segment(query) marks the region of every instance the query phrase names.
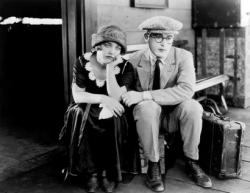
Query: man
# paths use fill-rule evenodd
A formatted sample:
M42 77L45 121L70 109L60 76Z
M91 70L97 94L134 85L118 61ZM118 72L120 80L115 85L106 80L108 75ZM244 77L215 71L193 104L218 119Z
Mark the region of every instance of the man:
M186 170L198 186L209 188L213 186L210 179L202 170L198 164L199 155L198 148L202 126L202 114L203 110L200 104L192 98L194 93L195 81L195 72L192 55L189 51L171 46L175 36L182 27L182 23L172 18L161 16L157 16L145 20L138 28L142 30L146 30L144 37L148 45L146 49L136 52L130 57L130 61L136 69L138 74L138 91L130 91L122 96L124 103L129 106L136 104L133 112L138 134L144 150L145 155L149 161L149 165L147 173L146 183L149 188L157 193L165 190L164 185L162 180L159 162L159 149L158 136L161 128L171 133L179 129L183 143L183 151L185 156Z

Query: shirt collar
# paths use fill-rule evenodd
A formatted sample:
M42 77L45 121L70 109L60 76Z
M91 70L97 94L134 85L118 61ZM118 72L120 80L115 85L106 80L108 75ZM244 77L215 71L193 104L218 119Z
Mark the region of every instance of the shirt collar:
M151 65L155 65L155 63L157 59L157 57L152 53L150 49L149 50L149 57L151 64ZM164 65L166 62L166 57L164 60L159 58L160 62L160 64Z

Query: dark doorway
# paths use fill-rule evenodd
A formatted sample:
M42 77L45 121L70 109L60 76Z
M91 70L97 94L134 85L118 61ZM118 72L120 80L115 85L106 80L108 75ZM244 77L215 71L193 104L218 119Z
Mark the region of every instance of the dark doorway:
M19 135L31 138L40 143L56 143L57 135L63 123L63 114L65 109L64 98L64 84L63 75L62 52L62 25L40 25L24 24L20 22L14 24L4 25L0 25L0 82L0 124L8 127L11 132L15 127L15 132ZM44 1L38 1L34 2L26 0L20 1L9 0L11 1L1 1L0 8L0 16L4 19L11 16L16 16L22 18L27 17L52 18L61 18L61 13L60 0ZM32 6L37 11L31 11Z

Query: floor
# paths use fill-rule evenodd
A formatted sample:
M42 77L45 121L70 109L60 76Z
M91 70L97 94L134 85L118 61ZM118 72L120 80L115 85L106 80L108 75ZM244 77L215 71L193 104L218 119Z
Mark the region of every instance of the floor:
M59 150L55 145L55 139L53 144L51 134L46 134L47 132L38 129L34 127L25 127L12 123L14 122L4 121L1 120L0 129L0 182L8 178L16 175L20 173L25 172L38 167L45 163L49 160L53 159L53 154Z
M184 165L181 160L177 160L175 166L168 171L164 180L166 188L165 193L250 193L250 108L246 109L230 108L230 109L227 115L228 116L235 120L246 122L246 128L243 146L242 175L237 179L220 180L214 177L211 177L213 182L213 189L204 189L195 185L184 173ZM19 174L13 177L6 179L0 183L0 193L67 193L83 193L85 192L79 180L73 179L65 183L60 179L58 165L52 162L50 163L28 172ZM119 184L116 190L117 193L137 193L141 192L150 193L151 191L145 187L143 175L137 175L129 184ZM0 146L0 152L3 144L1 141ZM98 192L102 192L100 189Z

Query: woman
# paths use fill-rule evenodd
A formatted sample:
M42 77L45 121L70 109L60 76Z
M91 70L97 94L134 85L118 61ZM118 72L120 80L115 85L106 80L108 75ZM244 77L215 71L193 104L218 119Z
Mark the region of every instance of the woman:
M120 28L114 25L110 25L102 28L95 34L92 35L92 52L85 54L78 59L74 66L73 75L72 91L74 102L67 110L65 118L65 124L60 134L60 139L69 147L69 151L68 167L63 171L67 174L84 176L88 192L94 192L100 185L105 192L112 192L117 182L122 181L122 171L134 171L130 166L134 164L134 159L128 160L135 155L134 147L137 137L132 124L128 130L128 114L132 114L130 110L125 108L121 102L121 95L131 89L134 84L134 69L130 63L121 58L121 54L125 53L126 49L126 35ZM126 156L126 161L123 157Z

